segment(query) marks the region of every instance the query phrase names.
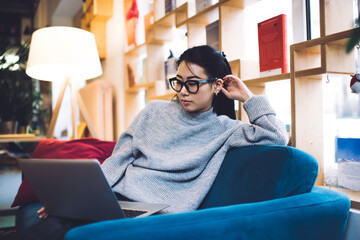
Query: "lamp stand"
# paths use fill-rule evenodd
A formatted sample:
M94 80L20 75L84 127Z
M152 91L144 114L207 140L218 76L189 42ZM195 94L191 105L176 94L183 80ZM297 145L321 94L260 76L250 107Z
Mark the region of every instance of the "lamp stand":
M97 135L85 105L81 96L74 85L70 78L66 78L61 88L59 97L58 97L56 105L52 115L49 128L47 132L47 138L53 138L54 129L55 127L59 112L67 85L69 85L71 90L71 103L72 121L72 125L73 131L71 139L77 139L76 116L76 106L78 103L79 107L80 113L84 119L87 126L92 137L97 138Z

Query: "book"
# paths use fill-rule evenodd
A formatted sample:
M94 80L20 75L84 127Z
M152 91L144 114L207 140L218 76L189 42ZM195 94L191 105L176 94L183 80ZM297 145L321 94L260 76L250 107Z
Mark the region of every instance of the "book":
M219 20L216 21L212 23L207 25L206 28L206 41L207 45L208 45L219 51Z
M196 13L198 13L207 8L216 3L216 1L214 0L196 0Z
M165 0L165 14L166 14L174 10L175 8L175 0Z
M288 72L287 42L286 18L286 14L282 14L275 17L269 19L262 22L258 23L258 33L259 53L260 77L284 73Z
M168 59L164 62L165 74L165 78L166 88L169 89L170 89L170 84L169 79L176 76L177 72L176 67L176 59L174 56L172 51L170 49L169 53L170 52Z
M130 87L134 87L135 85L135 72L133 66L131 64L127 64L128 81L128 86Z

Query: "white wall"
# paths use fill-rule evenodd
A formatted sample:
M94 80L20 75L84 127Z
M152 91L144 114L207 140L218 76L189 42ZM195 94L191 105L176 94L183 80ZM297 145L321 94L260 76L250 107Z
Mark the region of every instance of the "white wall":
M115 132L115 140L117 140L122 132L125 130L124 117L125 113L124 110L125 106L124 95L124 56L125 36L126 36L124 24L124 5L123 0L113 0L114 3L113 8L113 16L107 23L106 32L107 55L106 59L102 61L103 72L103 76L101 78L112 83L113 87L114 124Z

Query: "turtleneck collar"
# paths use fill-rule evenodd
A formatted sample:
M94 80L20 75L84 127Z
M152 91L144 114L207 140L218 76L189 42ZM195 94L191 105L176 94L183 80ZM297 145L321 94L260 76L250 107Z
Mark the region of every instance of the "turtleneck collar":
M213 108L212 108L205 112L192 112L186 111L182 106L180 102L178 105L178 106L180 109L180 113L179 118L187 122L200 122L206 120L208 120L217 116L215 112L213 110Z

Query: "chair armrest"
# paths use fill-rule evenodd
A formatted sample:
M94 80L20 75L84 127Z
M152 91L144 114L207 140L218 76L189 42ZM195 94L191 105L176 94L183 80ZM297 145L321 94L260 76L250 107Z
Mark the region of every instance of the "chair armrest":
M315 187L311 192L294 196L267 201L212 208L185 213L177 214L160 215L134 219L124 219L100 222L75 228L69 231L65 236L65 240L100 239L174 239L219 239L223 240L230 239L301 239L342 239L345 228L350 206L350 201L346 195L331 190Z

